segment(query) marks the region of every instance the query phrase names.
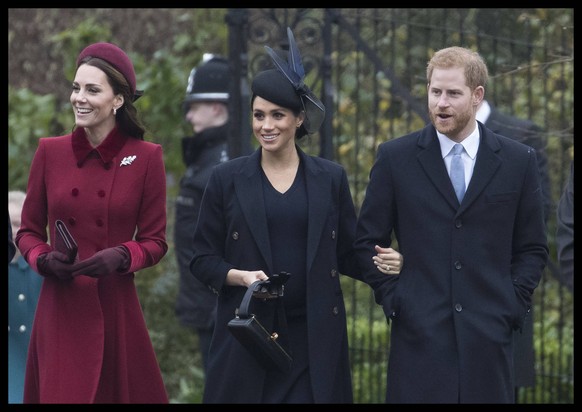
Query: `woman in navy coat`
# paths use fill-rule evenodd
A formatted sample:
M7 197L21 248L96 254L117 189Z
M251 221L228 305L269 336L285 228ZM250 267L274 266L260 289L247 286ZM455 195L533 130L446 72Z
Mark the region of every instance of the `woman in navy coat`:
M278 68L258 73L252 84L252 128L260 147L249 156L237 158L216 167L207 185L194 238L195 253L190 265L192 274L218 294L217 322L210 349L204 399L204 403L349 403L353 401L345 311L339 273L359 279L359 271L353 251L356 217L345 170L340 165L324 159L306 155L296 144L296 140L318 129L324 116L324 107L306 87L297 89L286 75L296 68L283 63ZM278 331L282 340L288 339L288 348L293 358L291 371L265 370L228 330L227 323L233 318L249 285L282 271L292 274L285 285L283 300L289 328ZM258 302L253 311L268 330L273 330L274 312L272 304ZM290 43L293 50L294 42L290 33Z
M21 225L16 242L25 259L44 279L40 295L29 348L24 393L24 403L168 403L168 398L134 285L134 272L156 264L166 254L166 185L161 145L143 141L144 129L137 120L133 101L136 94L135 74L131 61L121 49L111 43L96 43L85 48L79 56L70 100L74 111L76 127L71 134L58 137L41 138L31 166ZM65 255L54 250L56 219L64 221L78 245L77 262L68 262Z

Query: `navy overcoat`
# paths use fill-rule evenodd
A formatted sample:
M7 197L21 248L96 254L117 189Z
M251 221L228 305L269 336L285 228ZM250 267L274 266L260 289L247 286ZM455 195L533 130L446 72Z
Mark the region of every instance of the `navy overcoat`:
M459 204L445 166L435 128L431 124L421 130L380 145L359 218L356 246L366 281L374 288L376 300L392 323L386 401L394 403L485 403L514 402L512 331L521 327L531 305L531 296L540 279L548 257L539 172L534 149L492 132L479 123L481 137L473 173L463 201ZM396 236L399 250L404 256L404 264L400 276L382 276L371 262L375 244L388 245L393 232Z
M245 270L263 270L268 276L272 274L272 254L269 238L263 195L260 165L261 152L261 147L249 156L238 158L216 166L206 188L194 237L195 254L191 264L191 272L218 294L217 320L210 350L204 402L256 403L261 401L265 372L228 330L227 323L233 318L246 290L240 286L228 286L223 283L230 268ZM306 289L309 368L315 403L352 403L352 393L345 308L340 283L340 273L359 278L358 268L353 251L353 242L355 238L356 216L345 171L340 165L324 159L308 156L298 148L305 175L308 203L308 233L306 241L307 261L306 273L307 285ZM257 316L267 329L272 330L272 312L255 307Z

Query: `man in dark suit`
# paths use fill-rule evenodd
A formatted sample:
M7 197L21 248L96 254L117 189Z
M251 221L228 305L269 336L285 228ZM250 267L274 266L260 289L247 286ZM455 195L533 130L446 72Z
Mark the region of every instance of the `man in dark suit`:
M484 99L481 103L476 114L476 119L494 132L525 144L535 149L541 182L544 210L544 220L547 225L551 211L553 210L551 196L550 179L548 169L548 161L546 151L546 140L542 129L532 121L522 119L502 113L493 105ZM525 321L523 330L514 332L514 361L516 396L516 401L518 396L518 388L535 386L535 355L533 341L533 310Z
M355 245L365 280L374 290L376 300L382 307L391 326L391 332L386 401L392 403L514 403L513 330L522 328L531 307L532 295L541 278L548 256L540 181L535 149L495 133L476 120L476 111L485 94L488 71L483 59L476 53L462 47L451 47L438 51L431 59L427 68L428 105L431 124L420 130L380 145L359 217ZM390 243L393 232L406 262L399 276L383 275L373 265L374 245ZM457 174L461 177L454 188L452 180Z

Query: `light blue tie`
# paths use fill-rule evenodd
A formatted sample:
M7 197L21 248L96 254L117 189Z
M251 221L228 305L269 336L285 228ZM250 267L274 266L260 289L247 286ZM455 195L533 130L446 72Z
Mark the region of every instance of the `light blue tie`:
M465 180L464 167L461 155L463 151L463 146L458 143L454 145L452 150L453 154L450 171L450 176L456 195L460 203L464 197L465 191Z

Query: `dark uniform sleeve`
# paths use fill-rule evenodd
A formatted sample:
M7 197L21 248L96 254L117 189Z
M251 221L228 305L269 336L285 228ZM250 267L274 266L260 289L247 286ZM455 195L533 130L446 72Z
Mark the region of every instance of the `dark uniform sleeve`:
M572 160L570 171L570 176L560 198L557 209L557 224L556 237L557 253L563 282L568 287L570 291L573 291L573 284L574 240L574 223L573 210L574 204L574 165Z

